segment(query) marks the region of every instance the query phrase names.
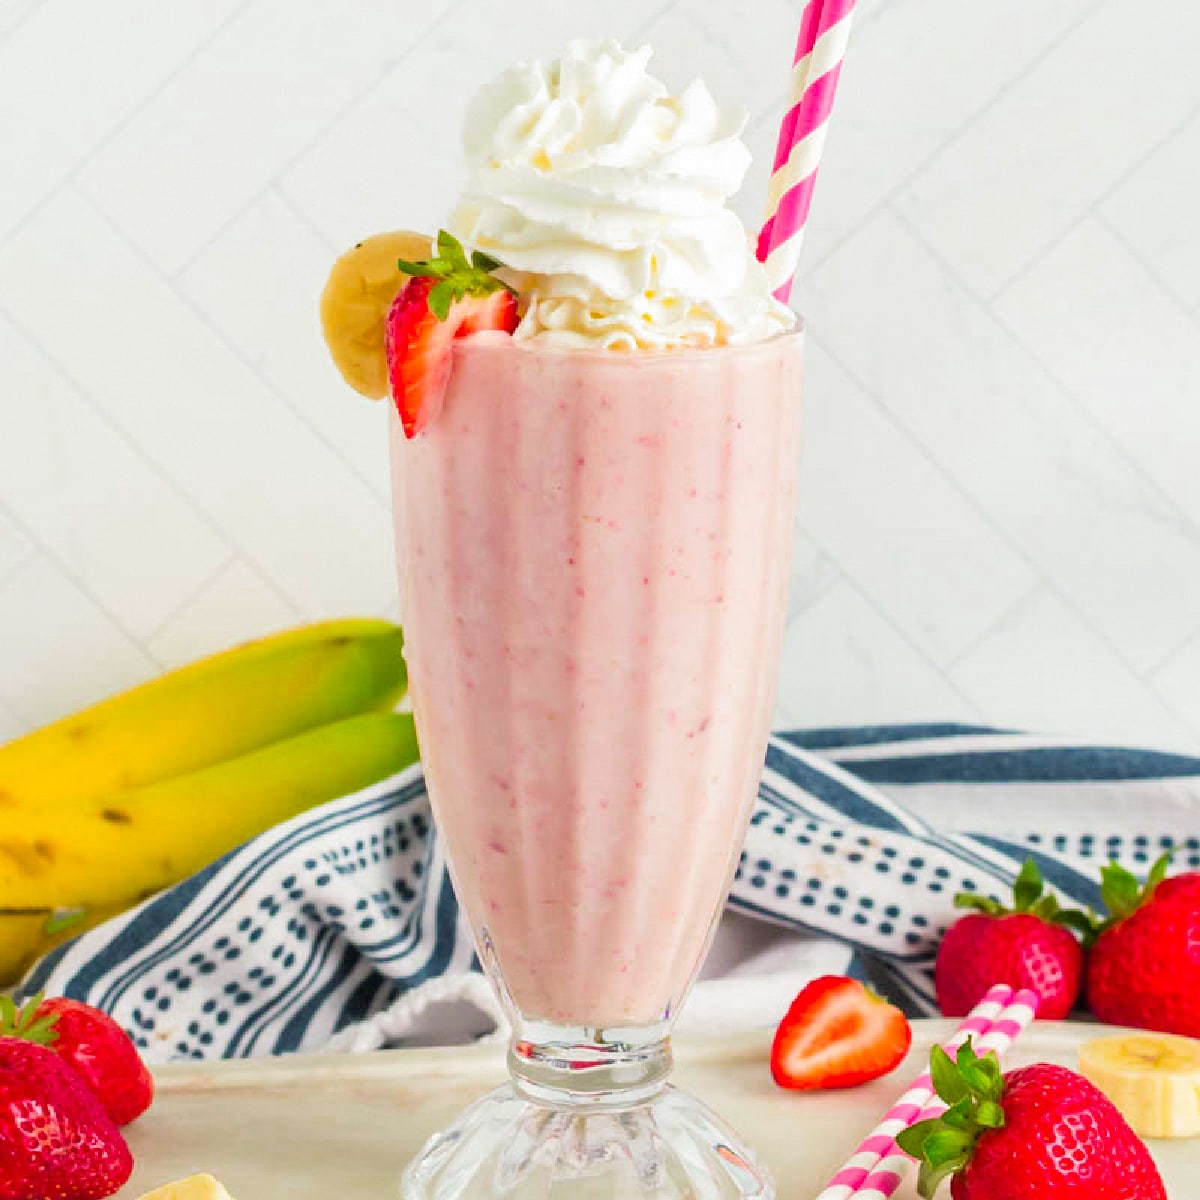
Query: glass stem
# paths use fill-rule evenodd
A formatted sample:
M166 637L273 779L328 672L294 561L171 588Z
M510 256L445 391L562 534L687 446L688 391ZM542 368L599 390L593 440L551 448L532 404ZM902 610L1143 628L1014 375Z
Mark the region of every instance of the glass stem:
M664 1088L673 1065L668 1024L615 1031L567 1027L523 1021L509 1046L508 1066L516 1092L532 1103L555 1109L592 1110L631 1108L651 1102Z

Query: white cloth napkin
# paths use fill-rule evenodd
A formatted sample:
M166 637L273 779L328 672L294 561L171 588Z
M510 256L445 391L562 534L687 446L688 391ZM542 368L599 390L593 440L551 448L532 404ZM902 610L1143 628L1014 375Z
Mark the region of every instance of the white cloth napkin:
M809 981L822 975L846 973L852 958L851 949L829 939L804 935L729 911L723 917L702 975L678 1017L674 1031L685 1035L714 1036L775 1027L800 989ZM480 1039L505 1040L508 1027L502 1010L483 978L473 972L431 980L399 999L385 1011L339 1032L321 1049L333 1052L363 1053L395 1043L440 1045L459 1044Z
M1006 896L1025 858L1032 857L1063 904L1099 906L1098 867L1111 858L1142 874L1167 845L1175 849L1175 870L1200 869L1200 759L961 726L921 726L779 732L772 739L728 909L704 977L680 1015L681 1034L773 1026L806 980L825 972L858 973L914 1017L936 1013L932 966L958 890ZM475 963L471 932L456 903L419 767L377 786L320 807L261 835L195 876L50 954L24 985L88 1001L115 1015L151 1061L216 1059L445 1040L493 1032L503 1017Z

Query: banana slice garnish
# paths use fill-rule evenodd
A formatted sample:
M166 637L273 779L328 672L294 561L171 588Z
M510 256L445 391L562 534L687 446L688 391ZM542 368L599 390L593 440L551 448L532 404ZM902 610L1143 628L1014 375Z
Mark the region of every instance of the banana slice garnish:
M1091 1040L1080 1048L1080 1069L1082 1074L1103 1091L1121 1112L1138 1135L1147 1138L1185 1138L1200 1135L1200 1041L1177 1036L1152 1033L1131 1033Z
M178 1181L166 1184L142 1196L138 1200L232 1200L226 1189L212 1176L207 1174L200 1174Z
M384 338L386 319L393 300L408 278L398 267L397 260L421 261L432 256L432 240L426 235L401 231L369 236L335 261L320 299L320 316L324 336L335 365L350 386L367 398L380 399L388 395L389 387Z

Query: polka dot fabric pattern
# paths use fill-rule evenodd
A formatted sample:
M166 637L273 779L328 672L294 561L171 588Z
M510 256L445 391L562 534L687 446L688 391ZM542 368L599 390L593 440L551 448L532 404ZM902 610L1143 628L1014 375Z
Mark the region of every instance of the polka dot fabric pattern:
M422 774L418 767L364 792L333 802L266 833L184 883L61 948L37 967L24 988L85 999L114 1014L150 1062L251 1057L319 1047L342 1028L387 1008L401 996L432 979L473 969L474 957L469 930L460 915L433 829Z
M1178 870L1200 868L1200 760L1165 753L1087 746L956 724L783 732L771 739L760 791L728 904L742 913L838 940L858 951L856 968L911 1015L935 1014L933 971L937 943L956 915L952 899L959 890L1004 897L1027 856L1035 857L1048 884L1065 904L1099 906L1098 867L1113 858L1137 872L1172 845ZM69 995L111 1011L151 1061L248 1057L324 1047L335 1034L442 980L477 969L469 930L456 904L418 767L364 792L330 803L264 834L192 878L57 950L33 971L23 990Z

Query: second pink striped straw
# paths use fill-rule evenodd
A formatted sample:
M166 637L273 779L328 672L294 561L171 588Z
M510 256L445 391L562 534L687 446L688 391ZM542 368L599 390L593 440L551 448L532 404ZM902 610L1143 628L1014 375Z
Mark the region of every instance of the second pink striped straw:
M1014 1040L1035 1018L1039 1002L1037 994L1030 990L1021 990L1016 993L987 1031L974 1040L975 1050L982 1055L992 1050L999 1058L1010 1048ZM850 1196L855 1200L889 1200L913 1165L913 1160L893 1143L876 1166ZM947 1107L935 1094L930 1081L931 1098L908 1124L938 1117Z
M817 1198L823 1200L876 1200L881 1196L890 1196L912 1161L898 1150L894 1139L899 1132L928 1115L937 1102L930 1071L925 1070L909 1087L862 1142ZM1000 1054L1032 1018L1036 1007L1036 996L1029 992L1015 993L1008 985L995 985L942 1046L951 1055L970 1037L982 1050L993 1049Z

